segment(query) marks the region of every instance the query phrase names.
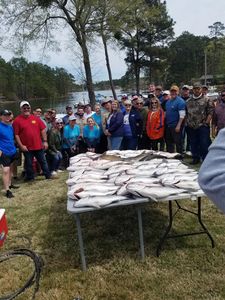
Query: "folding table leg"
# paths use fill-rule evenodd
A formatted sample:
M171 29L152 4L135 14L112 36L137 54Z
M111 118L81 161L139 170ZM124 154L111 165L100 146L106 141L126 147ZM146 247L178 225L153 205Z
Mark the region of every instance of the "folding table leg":
M145 256L144 245L143 231L142 220L142 215L141 208L139 205L137 208L138 219L139 235L140 246L141 258L143 260Z
M160 240L156 252L157 257L159 257L161 250L162 247L171 229L173 221L173 216L172 201L169 201L168 206L169 204L169 223L164 234Z
M76 223L77 227L78 239L80 251L81 260L82 266L82 270L85 271L87 270L86 261L84 251L83 240L81 228L80 221L80 216L79 214L75 214Z
M212 247L213 249L215 246L215 244L213 239L211 235L206 227L203 223L201 217L201 197L198 197L198 219L200 224L204 230L204 231L208 236L211 241Z

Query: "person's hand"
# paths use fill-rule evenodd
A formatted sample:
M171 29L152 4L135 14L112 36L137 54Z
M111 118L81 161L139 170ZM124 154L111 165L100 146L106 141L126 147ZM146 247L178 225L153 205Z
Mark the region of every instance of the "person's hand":
M175 131L177 133L181 132L180 131L180 126L176 126Z
M46 141L44 142L43 143L44 150L47 150L48 148L48 143Z
M21 151L24 152L28 152L28 148L24 145L21 146Z
M0 158L2 155L2 151L0 149Z
M111 136L111 134L106 128L105 133L106 136Z

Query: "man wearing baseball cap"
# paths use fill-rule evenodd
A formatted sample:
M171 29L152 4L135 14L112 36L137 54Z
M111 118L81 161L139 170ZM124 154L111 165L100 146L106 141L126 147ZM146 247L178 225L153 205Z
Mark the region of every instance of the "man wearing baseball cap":
M182 143L182 132L184 124L185 112L185 106L186 108L185 101L180 97L179 96L179 90L178 86L174 85L170 88L171 99L167 101L165 106L166 110L166 123L165 138L167 151L173 153L175 150L175 145L176 147L176 152L182 154L183 150Z
M188 99L186 103L187 107L187 131L189 136L191 148L192 156L193 159L192 164L198 164L201 160L203 161L208 153L208 149L211 143L210 132L210 125L212 117L214 112L214 108L213 101L206 96L202 92L202 85L196 82L193 86L193 95Z
M16 154L16 148L14 142L14 133L13 128L11 124L11 120L12 112L6 109L0 112L1 123L0 121L0 165L2 165L3 170L2 175L3 185L6 192L5 197L10 198L14 197L10 189L15 187L11 184L12 174L12 162L14 161Z
M63 120L64 125L68 124L69 122L69 118L72 114L73 116L73 110L71 105L67 105L66 108L66 114L63 118L62 120Z
M32 165L33 158L35 157L39 163L44 174L47 179L51 178L51 176L46 159L44 151L48 148L47 138L46 131L46 127L44 123L37 117L31 114L31 107L28 101L21 101L20 106L21 114L14 119L13 126L15 133L15 138L17 143L19 147L23 153L25 158L25 170L26 176L25 180L30 181L34 179L34 173Z

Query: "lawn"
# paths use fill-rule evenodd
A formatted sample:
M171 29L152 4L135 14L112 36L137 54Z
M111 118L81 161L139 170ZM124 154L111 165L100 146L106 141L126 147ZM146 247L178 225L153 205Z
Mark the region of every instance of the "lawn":
M66 196L67 188L65 183L68 173L60 173L58 180L45 180L39 176L33 183L20 183L20 189L15 191L15 198L9 200L1 194L0 206L6 209L9 231L8 237L4 245L0 250L0 254L8 250L21 247L30 249L41 255L44 261L44 267L41 275L40 288L35 299L45 300L72 300L79 296L82 300L114 299L119 300L204 299L225 299L225 274L224 270L225 256L225 216L216 209L212 202L207 199L202 200L202 207L203 221L215 240L216 246L213 250L211 244L206 235L201 235L169 240L165 243L164 250L159 258L156 257L156 247L167 223L167 203L153 204L148 204L143 207L143 222L146 257L144 261L140 261L138 250L139 246L136 210L131 207L109 210L102 210L95 213L88 213L81 216L81 220L88 268L87 272L81 272L78 242L74 220L66 211ZM23 285L32 271L32 265L28 259L22 257L13 259L0 265L0 297ZM175 218L174 233L189 231L199 227L196 217L182 212ZM31 299L33 286L16 299ZM182 201L183 206L192 209L196 208L196 202Z

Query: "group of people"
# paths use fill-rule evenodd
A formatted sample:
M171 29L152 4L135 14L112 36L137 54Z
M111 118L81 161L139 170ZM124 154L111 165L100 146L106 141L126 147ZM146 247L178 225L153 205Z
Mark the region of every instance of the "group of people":
M56 109L48 109L43 116L41 108L36 108L31 113L31 104L27 101L21 101L20 106L21 113L14 120L12 111L4 110L0 113L0 163L3 167L3 184L8 198L14 197L10 189L17 187L12 184L13 165L20 152L24 154L24 172L26 181L34 180L36 170L48 179L54 178L58 171L69 166L69 158L79 153L90 151L100 153L110 150L124 150L151 149L171 152L175 151L183 155L185 151L191 151L194 165L205 159L211 142L210 135L210 126L211 122L213 135L225 126L225 91L221 92L220 100L216 104L207 97L207 92L199 84L195 84L191 90L186 84L180 89L175 85L171 86L170 90L163 90L161 86L150 84L148 99L144 98L140 95L133 95L130 99L127 95L123 95L120 101L109 98L105 98L92 109L90 104L85 105L79 104L75 113L71 105L66 105L66 115L62 118L57 118Z

